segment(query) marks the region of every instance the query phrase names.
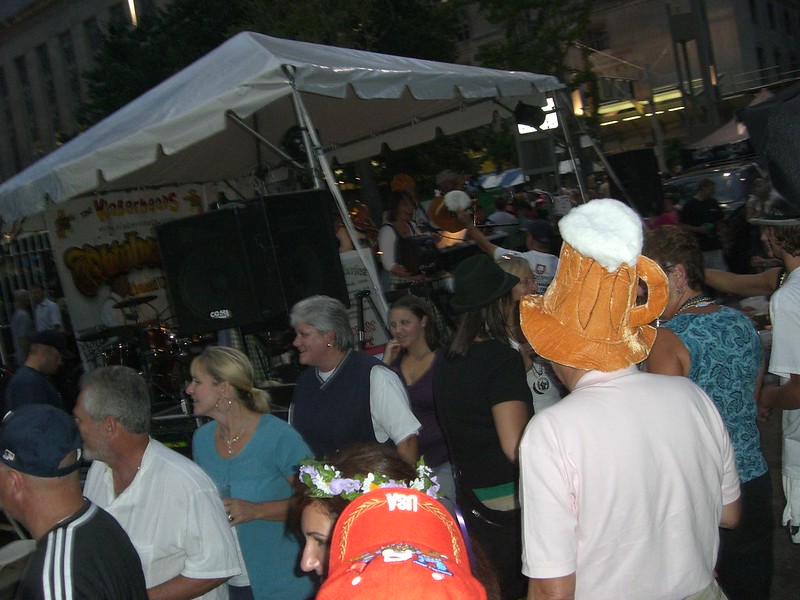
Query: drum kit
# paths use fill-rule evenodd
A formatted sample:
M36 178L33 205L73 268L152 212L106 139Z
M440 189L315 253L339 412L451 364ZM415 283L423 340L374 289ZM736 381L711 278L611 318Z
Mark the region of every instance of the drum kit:
M78 337L78 341L84 343L88 358L97 366L121 365L130 367L140 372L147 381L152 397L154 411L160 407L178 405L183 399L183 388L190 377L189 368L192 359L200 353L203 347L212 341L203 336L179 337L165 322L156 321L101 328ZM156 295L145 295L125 299L115 304L114 309L124 309L151 302Z

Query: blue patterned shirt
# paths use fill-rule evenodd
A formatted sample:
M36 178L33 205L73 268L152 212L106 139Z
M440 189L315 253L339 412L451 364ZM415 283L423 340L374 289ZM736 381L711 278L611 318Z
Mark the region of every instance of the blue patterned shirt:
M734 449L738 474L743 484L767 472L767 465L761 450L760 437L756 422L757 408L754 396L756 383L762 364L762 351L759 338L751 321L743 313L728 307L722 307L717 311L710 313L685 313L677 315L664 324L678 336L689 351L691 363L688 377L704 390L712 399L720 413L727 429Z

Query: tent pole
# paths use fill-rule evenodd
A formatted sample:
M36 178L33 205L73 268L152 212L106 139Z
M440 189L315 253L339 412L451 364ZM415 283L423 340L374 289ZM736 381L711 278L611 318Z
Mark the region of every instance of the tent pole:
M288 154L265 138L258 132L252 128L235 114L229 110L225 116L234 123L249 133L259 141L275 153L289 162L291 165L300 170L306 170L307 168L291 158Z
M389 310L381 286L374 260L371 252L361 246L342 195L329 162L323 150L308 113L297 90L292 90L298 117L302 127L306 130L312 144L306 147L313 148L313 159L317 161L324 175L327 186L333 196L345 227L362 262L369 275L373 288L372 296L378 309L376 317L382 320L385 329ZM315 173L317 169L312 169Z
M315 189L323 189L323 182L320 177L319 171L315 166L315 162L317 150L322 148L315 132L311 134L313 127L309 117L301 101L300 96L296 89L293 86L292 95L296 115L300 122L301 134L303 139L303 143L311 173ZM326 172L326 176L331 182L335 181Z
M553 99L556 106L556 110L560 115L560 123L574 172L576 177L576 181L581 197L583 203L589 202L589 197L585 188L584 175L574 149L574 140L571 136L571 133L567 125L564 113L567 109L562 107L561 103L562 101L558 93L553 93ZM565 106L569 106L569 102L565 102Z
M624 195L626 203L630 206L635 207L625 187L608 161L605 153L601 150L592 137L586 130L582 122L575 116L574 120L581 134L585 136L589 141L598 158L599 158L611 179ZM566 97L562 101L567 102ZM562 118L564 118L562 112Z

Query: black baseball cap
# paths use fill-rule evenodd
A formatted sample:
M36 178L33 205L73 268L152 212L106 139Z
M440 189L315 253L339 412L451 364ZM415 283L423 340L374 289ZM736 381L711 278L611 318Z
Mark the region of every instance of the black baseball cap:
M63 410L47 404L26 404L6 414L0 426L0 461L14 470L38 477L61 477L74 471L80 466L82 441L74 418ZM60 464L69 453L78 450L76 461L60 468Z
M541 219L536 219L527 224L525 231L536 241L541 244L548 245L552 244L553 233L553 229L551 225L548 221Z
M68 352L66 344L66 339L64 335L59 332L52 330L43 330L35 333L30 339L30 344L37 344L46 345L55 348L63 356L67 356Z

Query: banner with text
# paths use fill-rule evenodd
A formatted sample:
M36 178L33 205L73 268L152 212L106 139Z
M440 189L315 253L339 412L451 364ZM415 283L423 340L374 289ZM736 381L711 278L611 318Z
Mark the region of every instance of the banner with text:
M126 275L130 284L130 298L148 296L148 301L136 307L137 319L140 323L170 324L172 317L168 306L158 244L154 227L162 222L198 214L206 210L207 188L201 184L175 187L104 194L70 200L45 212L45 220L73 331L78 338L98 332L102 327L101 314L103 305L111 295L109 284L116 276Z

